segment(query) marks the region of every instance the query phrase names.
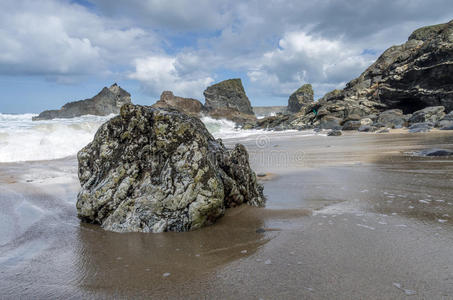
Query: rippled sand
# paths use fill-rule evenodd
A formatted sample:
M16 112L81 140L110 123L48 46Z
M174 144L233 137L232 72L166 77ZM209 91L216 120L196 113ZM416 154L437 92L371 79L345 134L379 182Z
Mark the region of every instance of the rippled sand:
M409 156L406 152L428 148L453 149L453 133L435 132L427 134L392 133L383 135L350 133L340 137L301 136L297 133L271 134L225 141L226 145L241 141L249 149L252 166L259 173L266 173L263 182L268 200L267 209L244 207L229 210L226 216L213 226L187 233L141 234L134 233L122 234L107 232L94 225L81 224L76 217L75 203L78 186L75 158L41 162L0 164L0 298L143 298L302 299L395 299L407 297L431 299L453 299L453 157L430 158Z

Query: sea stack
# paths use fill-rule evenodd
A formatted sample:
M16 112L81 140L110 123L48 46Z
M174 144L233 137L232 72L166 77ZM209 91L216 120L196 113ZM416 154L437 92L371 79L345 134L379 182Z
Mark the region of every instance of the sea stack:
M79 177L82 188L78 195L77 206L78 216L84 221L101 225L104 229L119 232L144 232L187 231L196 229L213 223L224 214L227 208L245 204L262 207L265 203L262 186L257 183L256 175L250 168L248 154L244 146L238 144L232 149L227 149L220 140L215 140L200 120L182 113L174 109L163 109L127 104L122 107L120 114L102 125L96 134L94 140L78 153Z
M308 105L309 104L313 103L314 99L314 93L311 84L304 84L298 89L293 93L290 96L288 100L288 104L287 111L291 113L295 113L299 112L302 108L303 107Z
M47 110L42 112L38 116L33 118L34 121L55 119L56 118L72 118L84 115L93 115L104 116L112 114L118 114L122 105L131 103L131 95L115 83L108 88L105 87L95 96L93 98L67 103L59 110Z
M187 98L175 96L172 91L164 91L161 95L159 101L152 105L152 107L161 108L173 108L191 116L199 117L204 110L204 108L201 102L195 99L191 98Z
M209 115L214 118L223 118L231 120L239 124L243 124L247 122L255 122L256 118L249 100L245 92L241 79L231 79L223 81L208 87L204 92L205 100L205 107Z

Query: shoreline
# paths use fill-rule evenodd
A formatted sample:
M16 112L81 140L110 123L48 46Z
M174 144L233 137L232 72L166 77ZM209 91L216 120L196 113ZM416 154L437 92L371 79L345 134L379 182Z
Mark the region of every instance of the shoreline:
M447 132L375 134L353 132L339 137L284 135L269 135L263 141L252 138L229 139L223 142L228 146L241 141L249 151L252 168L258 173L271 173L274 177L262 181L268 201L266 208L241 207L230 209L216 224L192 232L152 234L107 232L95 225L83 224L76 218L75 197L78 191L77 164L75 156L57 160L0 164L0 200L7 210L2 212L0 226L4 237L0 242L0 288L5 298L30 297L37 298L56 297L201 298L339 298L403 298L413 290L419 298L453 297L453 278L447 266L453 265L453 258L450 254L453 243L453 200L448 199L453 193L453 157L416 157L405 155L404 151L436 147L453 149L453 135ZM7 226L8 222L15 224L15 228Z

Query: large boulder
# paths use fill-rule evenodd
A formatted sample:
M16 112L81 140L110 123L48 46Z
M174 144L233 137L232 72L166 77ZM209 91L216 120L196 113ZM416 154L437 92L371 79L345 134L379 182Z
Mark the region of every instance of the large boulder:
M113 118L101 126L95 136L94 140L78 153L80 188L77 205L78 216L84 221L101 225L105 229L120 232L145 232L186 231L193 230L212 223L224 214L225 209L245 203L255 206L264 206L262 188L257 182L255 174L250 168L248 155L244 146L237 144L234 149L226 149L220 140L215 140L199 119L185 115L174 109L160 109L129 104L122 107L120 115Z
M95 96L89 99L66 103L60 110L48 110L44 111L37 116L33 118L34 121L54 119L57 118L72 118L84 115L93 115L104 116L112 114L118 114L122 105L131 103L131 95L115 83L111 86L109 88L105 87Z
M348 83L346 87L341 93L341 99L359 99L364 98L384 104L389 108L401 109L406 114L411 113L429 106L444 106L448 112L453 110L453 83L451 79L453 75L453 20L448 23L420 28L411 34L407 42L401 45L390 47L363 73L357 78Z
M442 130L453 130L453 111L443 117L436 125L436 126Z
M380 127L395 128L401 128L405 126L406 124L406 120L402 110L398 109L390 109L392 110L387 110L381 113L378 117L376 123L376 125Z
M159 101L152 105L152 107L161 108L174 108L188 115L193 116L199 117L204 110L204 108L201 102L195 99L191 98L185 98L176 96L170 91L164 91L161 95Z
M205 106L208 111L212 111L225 109L229 109L237 111L241 113L250 115L255 116L250 102L247 96L243 87L241 79L230 79L218 83L208 87L204 92L205 100Z
M442 106L437 106L433 107L427 107L421 110L415 111L409 119L409 123L411 124L420 123L430 122L431 123L436 123L440 121L445 115L445 111L444 113L445 108Z
M288 112L292 113L296 113L300 111L302 107L306 106L309 104L313 103L314 99L314 93L311 84L304 84L298 89L293 93L290 96L288 100L288 106L287 108Z

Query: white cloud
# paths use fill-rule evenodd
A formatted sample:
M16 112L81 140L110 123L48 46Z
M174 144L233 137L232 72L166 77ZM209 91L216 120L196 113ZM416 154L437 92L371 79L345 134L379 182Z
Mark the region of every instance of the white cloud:
M320 95L328 91L323 89L333 86L339 86L359 75L368 66L372 63L375 57L361 55L363 50L353 45L347 45L339 39L335 40L330 40L312 36L302 31L297 31L293 32L289 32L280 40L276 49L263 54L259 63L256 67L250 70L247 74L251 81L260 86L269 88L272 87L272 93L277 96L288 95L304 83L312 83L315 89L322 89L316 94Z
M180 0L169 1L157 0L85 0L89 5L85 7L71 0L0 0L2 7L0 11L0 75L34 75L69 83L73 79L101 76L114 80L129 78L139 81L150 96L158 96L162 90L169 89L182 96L202 98L202 91L214 81L240 76L249 78L247 91L254 94L250 99L276 99L280 101L305 82L313 83L317 97L333 88L337 88L361 73L379 53L393 44L403 42L412 30L420 26L447 21L453 9L453 2L448 0L416 1L371 1L357 5L354 0L335 1L331 0L310 1L288 0L283 1L239 0L200 1ZM362 55L364 49L371 49L372 55ZM265 104L282 104L269 101Z
M154 49L150 45L156 44L154 36L150 33L138 28L121 28L121 24L112 22L93 13L81 6L52 0L34 1L27 0L15 1L6 0L0 14L0 70L1 74L26 75L41 75L47 77L59 78L91 74L101 75L110 73L115 67L128 64L138 55L143 55Z
M129 75L129 78L139 80L147 91L154 96L158 96L163 90L171 90L177 95L201 99L203 90L213 82L213 78L201 72L185 72L177 67L180 65L184 65L184 62L180 63L176 57L158 55L156 56L149 56L145 58L140 58L135 60L135 71ZM187 56L186 57L190 63L198 58Z

